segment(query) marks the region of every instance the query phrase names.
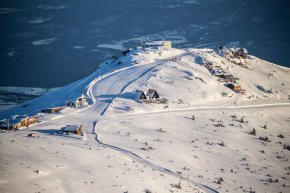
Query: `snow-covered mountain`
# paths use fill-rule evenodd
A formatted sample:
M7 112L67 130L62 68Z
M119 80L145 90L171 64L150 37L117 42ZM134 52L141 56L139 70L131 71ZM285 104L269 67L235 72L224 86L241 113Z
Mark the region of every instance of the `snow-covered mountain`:
M0 114L1 119L16 115L39 116L40 123L16 132L1 133L1 171L0 190L4 192L29 192L33 191L60 192L269 192L288 192L290 188L289 178L290 96L290 69L276 65L253 56L244 49L184 49L161 47L155 48L136 48L131 50L124 56L103 62L95 72L80 80ZM78 97L86 98L89 104L86 108L72 108L68 107L57 113L51 114L39 113L44 109L61 106L70 100L77 100ZM66 125L81 125L85 136L59 134L57 131ZM142 90L145 94L150 89L156 90L160 99L138 100ZM33 131L38 137L25 138Z

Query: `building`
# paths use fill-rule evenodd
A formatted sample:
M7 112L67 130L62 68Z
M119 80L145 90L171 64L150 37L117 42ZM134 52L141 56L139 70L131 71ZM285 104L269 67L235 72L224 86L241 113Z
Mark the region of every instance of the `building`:
M147 93L146 94L147 99L156 99L160 98L160 97L157 92L157 91L153 89L149 89Z
M142 47L147 48L156 48L161 47L166 48L168 49L172 47L172 45L171 41L153 41L151 42L147 42L143 45L142 46Z
M82 125L78 126L79 125L66 125L66 126L61 128L59 132L60 133L70 133L78 135L82 135L83 133L82 129Z
M83 108L88 106L88 102L87 102L86 98L82 97L78 97L80 98L77 98L77 100L70 100L66 102L66 106L77 108Z
M30 133L26 136L29 137L36 137L37 136L36 133Z
M48 114L56 113L62 110L63 109L65 108L63 107L52 107L54 108L50 108L41 110L42 113L50 113Z
M140 101L145 100L146 100L146 96L144 92L140 90L136 90L136 100Z
M71 107L76 107L76 101L67 101L66 104L66 106Z
M172 44L171 41L163 41L163 43L162 47L170 49L168 48L172 48Z
M241 86L239 85L231 84L226 85L231 89L236 92L240 92L241 90Z
M18 116L14 116L8 119L3 119L5 120L0 121L0 128L3 129L12 130L10 129L16 130L20 128L21 127L27 127L31 124L39 122L37 117L32 117L22 116L16 115Z

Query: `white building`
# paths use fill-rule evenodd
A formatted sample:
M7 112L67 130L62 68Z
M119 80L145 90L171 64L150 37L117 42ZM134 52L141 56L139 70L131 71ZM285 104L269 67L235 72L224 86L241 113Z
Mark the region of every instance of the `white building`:
M172 45L171 41L154 41L150 42L146 42L143 46L143 47L148 48L157 48L159 47L168 48L168 49L172 47Z
M80 98L77 98L77 100L70 100L66 102L66 106L78 108L83 108L88 106L88 102L87 102L86 98L82 97L78 97Z

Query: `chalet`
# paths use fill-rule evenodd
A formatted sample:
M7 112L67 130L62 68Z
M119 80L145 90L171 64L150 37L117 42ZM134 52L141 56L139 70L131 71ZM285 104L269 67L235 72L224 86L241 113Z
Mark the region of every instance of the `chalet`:
M12 130L10 129L16 130L20 128L21 127L27 127L31 124L38 122L38 118L36 117L17 116L14 116L9 119L5 119L1 121L0 122L0 128L3 129Z
M32 124L39 122L38 118L36 117L31 117L28 119L28 123L29 125Z
M160 98L156 90L152 89L149 89L146 95L147 99L156 99Z
M172 45L171 41L155 41L151 42L147 42L141 46L144 48L156 48L160 47L167 48L167 49L172 47Z
M236 92L240 92L241 90L241 86L240 85L232 84L228 84L227 86L231 89Z
M70 100L66 102L66 106L78 108L83 108L88 106L88 102L87 102L86 98L82 97L78 97L80 98L77 98L77 100Z
M56 113L64 109L64 107L52 107L54 108L50 108L41 110L42 113L50 113L48 114Z
M136 90L136 100L140 101L145 100L146 100L146 96L144 92L140 90Z
M79 125L66 125L66 126L61 128L59 132L60 133L69 133L78 135L82 135L83 134L82 129L82 125L78 126Z

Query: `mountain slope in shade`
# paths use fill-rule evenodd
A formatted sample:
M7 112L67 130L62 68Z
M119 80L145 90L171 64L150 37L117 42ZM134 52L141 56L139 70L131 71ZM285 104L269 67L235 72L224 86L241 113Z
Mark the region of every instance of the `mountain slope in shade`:
M289 66L290 60L288 56L290 41L289 37L290 25L289 0L283 0L278 1L272 0L263 1L257 0L198 0L194 1L182 0L157 0L153 1L143 0L136 1L132 0L109 0L103 1L87 0L86 2L62 0L55 1L43 0L18 1L2 0L0 4L1 42L0 53L1 71L0 86L42 87L46 88L63 86L88 75L96 69L96 65L113 55L119 55L121 50L131 47L140 41L145 41L149 38L154 40L163 38L171 39L177 48L217 48L222 45L227 46L247 47L253 55L283 66Z

